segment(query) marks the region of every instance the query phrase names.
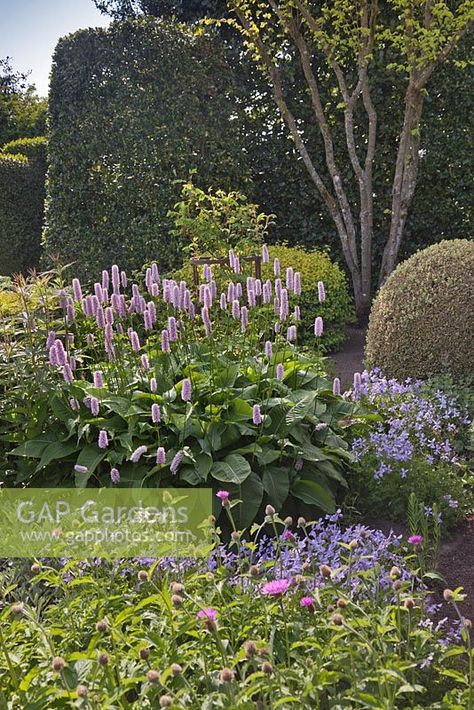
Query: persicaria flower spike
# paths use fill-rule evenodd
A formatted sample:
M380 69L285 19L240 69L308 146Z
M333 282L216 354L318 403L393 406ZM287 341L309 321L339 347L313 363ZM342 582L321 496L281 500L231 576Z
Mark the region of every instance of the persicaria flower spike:
M99 431L98 444L99 448L104 449L108 447L108 436L106 431L104 430Z
M189 379L184 379L183 382L181 393L181 397L184 402L189 402L191 398L192 392L192 388L191 383Z
M267 244L264 244L262 247L262 262L265 263L269 263L269 252Z
M140 459L147 451L147 447L143 445L138 447L138 448L134 450L130 457L130 459L133 463L137 463Z
M323 333L323 320L321 316L319 316L315 319L314 326L314 335L317 337L321 337Z
M120 474L118 469L116 468L112 468L110 472L110 477L113 484L118 484L120 481Z
M340 379L336 376L333 381L333 395L335 396L339 396L341 392L341 386Z
M152 422L155 423L159 423L161 420L161 414L160 407L157 403L153 403L151 409L151 414Z
M262 422L263 420L260 405L258 404L254 404L253 407L253 411L252 416L254 425L259 426Z
M94 382L94 387L97 388L104 388L103 375L102 371L99 370L94 372L93 378Z
M164 447L161 446L157 448L156 463L159 465L164 465L166 461L166 452Z
M317 284L318 290L318 299L320 303L324 302L326 299L325 287L323 281L318 281L318 286Z

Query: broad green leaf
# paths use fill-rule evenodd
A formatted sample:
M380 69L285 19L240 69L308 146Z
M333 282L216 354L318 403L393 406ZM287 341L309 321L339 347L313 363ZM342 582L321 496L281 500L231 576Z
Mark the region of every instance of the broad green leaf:
M292 486L291 491L292 494L304 502L310 504L315 505L326 513L333 513L335 509L335 500L330 490L321 484L311 480L305 479L301 479Z
M221 461L214 462L211 471L212 476L219 481L237 484L241 483L251 474L251 469L249 464L244 457L238 454L230 454Z
M35 470L35 474L37 472L46 466L52 461L60 459L66 458L78 450L77 444L73 442L63 442L57 441L48 445L43 452L40 460Z
M262 478L263 487L269 498L271 504L278 510L279 510L288 497L289 487L289 473L287 468L279 467L265 467Z
M89 478L93 474L97 467L106 455L106 451L102 450L95 444L90 444L80 451L76 464L87 467L87 473L75 473L75 482L77 488L85 487Z

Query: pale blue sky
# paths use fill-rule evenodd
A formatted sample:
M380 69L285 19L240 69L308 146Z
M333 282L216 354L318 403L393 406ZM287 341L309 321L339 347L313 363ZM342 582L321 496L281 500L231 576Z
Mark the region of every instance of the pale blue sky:
M0 58L11 55L15 70L24 71L31 69L30 82L35 84L40 95L46 95L48 90L48 80L51 64L51 57L57 42L60 37L85 27L106 26L110 19L100 14L91 0L0 0L1 33L0 38Z

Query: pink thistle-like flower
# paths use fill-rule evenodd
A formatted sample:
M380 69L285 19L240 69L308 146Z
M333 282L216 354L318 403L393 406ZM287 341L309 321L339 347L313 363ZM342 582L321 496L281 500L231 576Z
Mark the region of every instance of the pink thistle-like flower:
M420 547L423 542L423 536L421 535L415 534L417 535L413 535L408 538L408 543L416 547Z
M151 409L151 414L152 422L155 423L159 423L161 420L161 413L159 405L157 403L153 403Z
M140 459L142 455L144 455L147 451L147 447L143 445L141 445L131 453L130 459L133 463L137 463Z
M341 393L341 383L339 378L335 377L333 381L333 395L338 397Z
M305 596L300 599L300 606L304 608L313 609L315 605L315 601L313 597L309 596Z
M104 430L99 431L98 444L99 448L103 449L107 448L109 443L108 438L107 432Z
M218 613L216 609L211 607L209 607L198 611L196 615L197 619L206 621L208 620L213 621L217 621Z
M315 319L314 326L314 335L318 338L322 336L324 327L323 320L321 316L319 316Z
M104 386L103 375L102 371L99 370L94 372L93 377L94 387L97 388L103 388Z
M230 493L228 491L224 490L220 490L216 493L216 497L220 499L223 507L227 505L228 502L230 497Z
M264 244L262 247L262 262L265 263L269 263L269 252L267 244Z
M260 590L263 595L276 597L284 595L288 590L290 586L290 580L286 579L277 579L269 582L262 586Z
M254 404L253 407L252 417L254 425L259 426L262 422L263 420L260 405L258 404Z
M320 303L323 303L326 299L325 287L323 282L322 281L318 281L318 286L317 284L318 290L318 299Z
M181 393L181 399L185 402L189 402L191 399L192 391L192 387L191 383L189 379L184 379L183 381Z
M164 447L161 446L157 448L156 463L159 465L164 465L166 461L166 452Z
M118 484L120 481L120 473L118 469L116 468L112 468L110 472L110 477L113 484Z

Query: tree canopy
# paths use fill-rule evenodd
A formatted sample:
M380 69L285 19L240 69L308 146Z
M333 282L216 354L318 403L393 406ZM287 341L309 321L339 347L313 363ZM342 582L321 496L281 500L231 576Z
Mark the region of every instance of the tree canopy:
M28 83L28 74L15 71L10 57L0 58L0 146L10 141L25 137L34 137L45 133L46 101L38 97L34 86Z

